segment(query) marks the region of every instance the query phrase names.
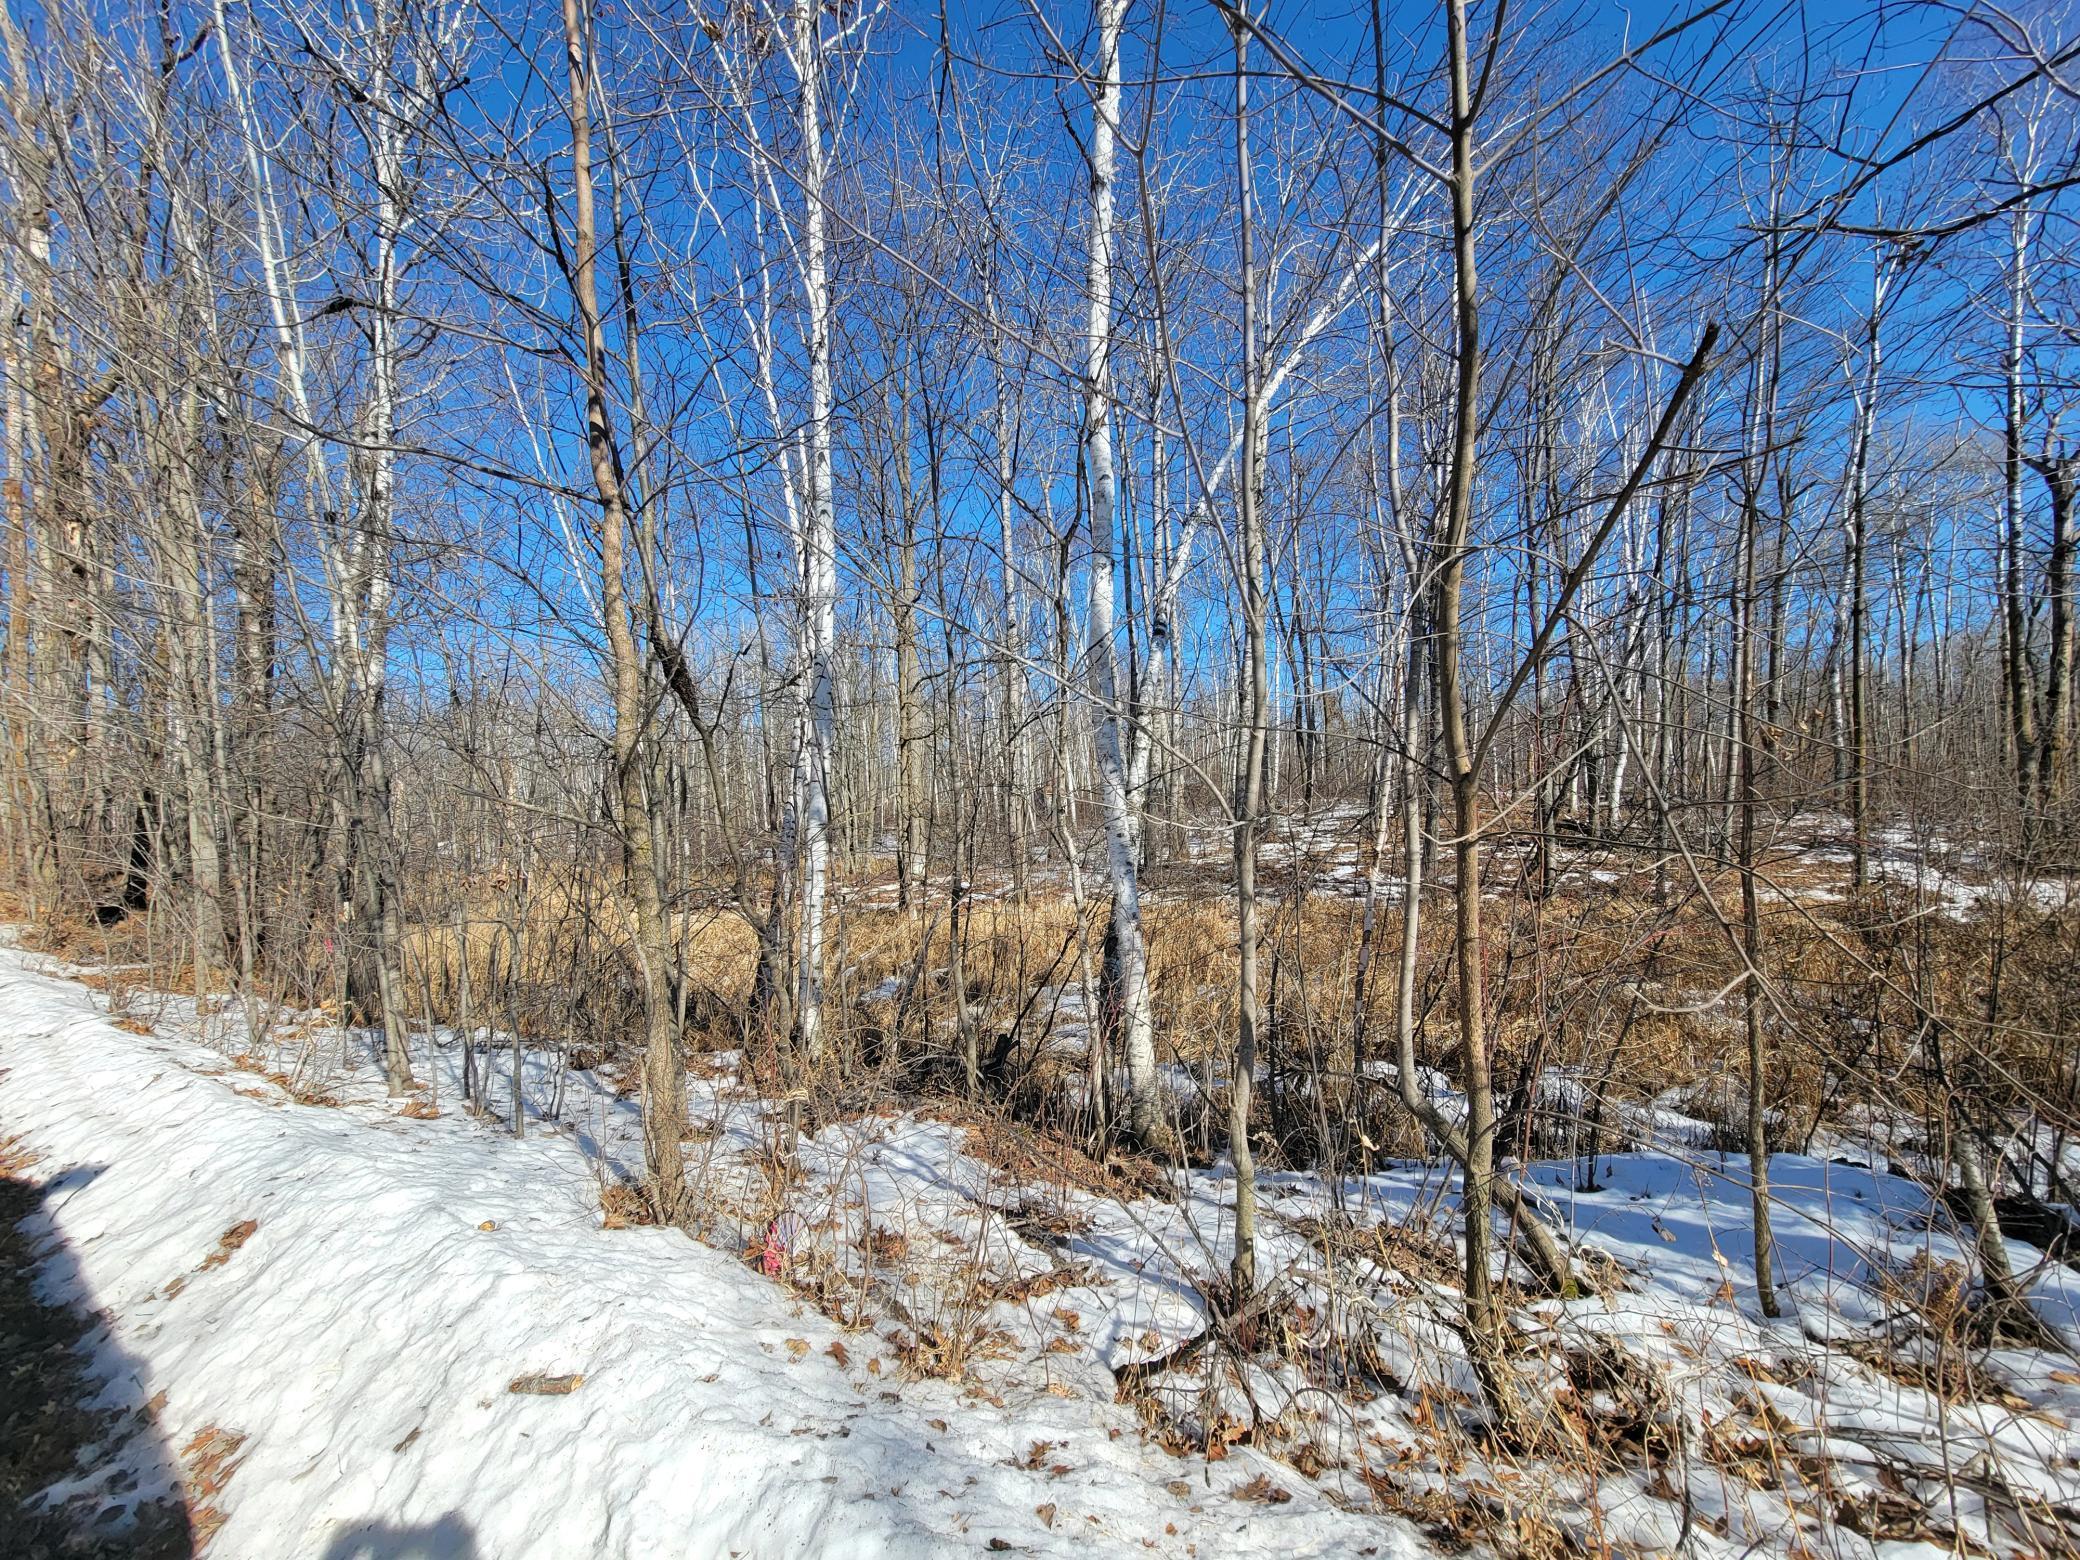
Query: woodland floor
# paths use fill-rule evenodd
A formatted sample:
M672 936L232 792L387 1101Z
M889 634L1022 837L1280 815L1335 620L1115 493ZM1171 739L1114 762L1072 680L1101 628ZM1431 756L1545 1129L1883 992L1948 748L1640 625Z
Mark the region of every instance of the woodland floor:
M1533 1440L1488 1424L1457 1326L1456 1185L1438 1164L1382 1159L1370 1174L1264 1173L1258 1264L1272 1299L1245 1350L1192 1350L1231 1250L1229 1166L1098 1163L1010 1118L942 1100L871 1097L797 1132L789 1103L763 1095L734 1052L703 1056L688 1081L694 1234L628 1225L641 1122L627 1087L544 1046L498 1047L481 1111L461 1107L462 1045L446 1030L414 1037L421 1092L387 1100L369 1036L278 1013L257 1048L234 1005L111 986L107 975L0 948L0 1112L11 1175L37 1181L6 1221L40 1266L24 1334L47 1337L43 1420L115 1411L126 1434L75 1423L15 1485L98 1533L129 1523L139 1545L176 1500L199 1550L222 1557L898 1556L1002 1552L1184 1555L1681 1554L1688 1560L1902 1560L2080 1554L2080 1272L2018 1240L2009 1249L2050 1347L1985 1334L1970 1314L1970 1235L1931 1191L1909 1121L1865 1112L1772 1159L1782 1317L1756 1304L1744 1166L1679 1090L1626 1107L1609 1127L1622 1148L1513 1170L1573 1245L1594 1292L1563 1301L1511 1287L1520 1387L1545 1416ZM1447 1080L1424 1075L1439 1109L1456 1108ZM1182 1065L1165 1076L1181 1096L1200 1084Z
M117 1533L103 1553L142 1553L166 1500L184 1501L200 1553L265 1560L717 1555L846 1556L1037 1552L1204 1555L1413 1555L1421 1542L1410 1526L1342 1510L1278 1463L1244 1447L1217 1463L1180 1462L1145 1440L1133 1409L1068 1387L1007 1391L907 1371L883 1338L840 1325L742 1259L666 1229L602 1229L600 1187L580 1131L539 1131L520 1143L456 1112L421 1120L355 1097L336 1104L197 1043L175 1016L112 1025L97 995L31 956L0 949L0 1106L16 1167L66 1191L7 1226L42 1253L36 1290L45 1301L99 1306L109 1319L40 1382L38 1421L65 1421L73 1404L149 1406L163 1435L112 1446L77 1425L20 1482L46 1485L88 1529Z

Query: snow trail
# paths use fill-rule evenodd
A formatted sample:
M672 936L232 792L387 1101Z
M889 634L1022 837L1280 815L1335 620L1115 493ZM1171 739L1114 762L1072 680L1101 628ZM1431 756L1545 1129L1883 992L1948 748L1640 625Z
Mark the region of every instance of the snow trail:
M0 1131L36 1157L28 1176L55 1186L28 1232L63 1249L41 1277L62 1299L106 1308L112 1328L95 1339L97 1370L111 1400L158 1401L158 1422L182 1461L212 1557L506 1557L970 1554L1000 1547L1038 1554L1411 1555L1420 1545L1406 1525L1339 1511L1289 1470L1242 1449L1220 1465L1173 1459L1142 1441L1128 1410L1090 1396L1007 1396L1001 1407L940 1380L896 1384L873 1334L849 1334L732 1258L667 1230L603 1231L594 1174L569 1136L506 1140L456 1116L414 1121L373 1105L303 1106L193 1040L118 1030L87 991L29 953L0 948ZM1254 1504L1233 1494L1265 1474L1293 1492L1289 1504ZM562 1396L508 1391L528 1375L583 1378ZM141 1499L169 1475L137 1458Z

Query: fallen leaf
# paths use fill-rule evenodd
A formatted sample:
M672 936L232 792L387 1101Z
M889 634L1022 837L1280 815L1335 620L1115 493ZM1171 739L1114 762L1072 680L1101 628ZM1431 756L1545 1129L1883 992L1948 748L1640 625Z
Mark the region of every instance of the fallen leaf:
M1274 1483L1265 1475L1261 1475L1233 1491L1234 1498L1264 1504L1284 1504L1293 1499L1290 1492Z
M512 1379L506 1390L511 1394L534 1395L569 1395L581 1385L584 1378L582 1374L551 1375L540 1373L533 1373Z
M228 1262L230 1256L244 1245L258 1228L257 1221L248 1219L228 1227L219 1238L216 1250L206 1256L196 1272L207 1271L221 1266Z

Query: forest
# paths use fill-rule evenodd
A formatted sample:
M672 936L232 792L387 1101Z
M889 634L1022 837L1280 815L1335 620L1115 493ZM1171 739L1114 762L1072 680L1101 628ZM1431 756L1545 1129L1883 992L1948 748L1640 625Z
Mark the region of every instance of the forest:
M109 1501L218 1555L1143 1552L1932 1557L2062 1555L2080 1548L2080 599L2080 11L1982 0L1400 0L9 0L1 24L0 920L0 1164L114 1167L45 1220L167 1407L158 1497L0 1478L63 1536ZM982 1424L989 1530L897 1490L885 1532L753 1480L737 1508L616 1529L604 1445L488 1438L455 1490L430 1471L377 1515L463 1512L474 1529L359 1549L280 1445L300 1339L369 1325L408 1374L421 1348L582 1405L622 1390L571 1361L484 1364L463 1335L503 1304L369 1265L346 1313L313 1289L356 1221L409 1196L399 1246L563 1218L521 1267L654 1305L649 1333L786 1316L803 1402L883 1398L890 1442ZM217 1409L182 1408L202 1336L150 1235L187 1195L214 1285L280 1353L212 1356ZM254 1265L283 1222L238 1201L294 1164L258 1130L294 1122L340 1234ZM553 1533L503 1481L522 1463L607 1525ZM1108 1413L1106 1506L1063 1437ZM643 1388L609 1410L661 1444L680 1421Z

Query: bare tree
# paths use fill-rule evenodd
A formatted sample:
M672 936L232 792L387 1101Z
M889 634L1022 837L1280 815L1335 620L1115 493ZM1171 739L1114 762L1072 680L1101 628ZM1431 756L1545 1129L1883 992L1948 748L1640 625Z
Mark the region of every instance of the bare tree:
M681 1139L685 1124L684 1076L668 983L672 955L656 869L653 806L643 759L644 677L627 598L627 547L630 519L625 499L622 454L611 411L606 341L597 283L599 243L592 172L590 100L594 82L586 18L580 0L563 0L563 32L567 61L573 197L569 284L583 338L582 376L588 461L600 508L599 611L610 651L614 721L613 756L623 860L623 889L632 908L644 1014L644 1136L649 1198L660 1222L677 1220L686 1191Z

